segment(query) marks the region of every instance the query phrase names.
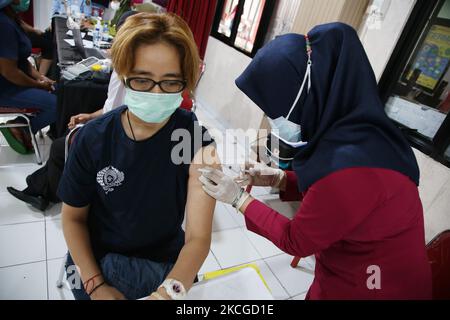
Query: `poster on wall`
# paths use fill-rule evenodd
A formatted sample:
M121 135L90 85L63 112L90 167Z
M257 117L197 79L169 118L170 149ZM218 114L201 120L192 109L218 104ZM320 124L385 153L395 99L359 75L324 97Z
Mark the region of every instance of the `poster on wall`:
M430 30L410 70L407 78L409 79L415 69L421 70L421 74L417 80L416 83L427 91L433 92L448 69L450 60L450 28L438 25L434 25Z

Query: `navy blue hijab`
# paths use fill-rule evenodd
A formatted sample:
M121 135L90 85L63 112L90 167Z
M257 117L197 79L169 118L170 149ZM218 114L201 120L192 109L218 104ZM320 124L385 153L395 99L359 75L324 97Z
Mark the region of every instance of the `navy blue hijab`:
M413 151L402 134L387 116L379 96L376 79L363 47L354 29L346 24L332 23L315 27L308 35L312 46L312 86L308 94L306 88L289 120L302 126L302 141L309 142L306 146L298 149L293 162L293 168L298 177L300 191L304 192L317 181L339 170L359 167L391 169L406 175L418 185L419 181L419 169ZM286 117L297 95L305 75L308 60L305 37L296 33L278 37L260 50L246 70L236 81L237 86L272 119Z

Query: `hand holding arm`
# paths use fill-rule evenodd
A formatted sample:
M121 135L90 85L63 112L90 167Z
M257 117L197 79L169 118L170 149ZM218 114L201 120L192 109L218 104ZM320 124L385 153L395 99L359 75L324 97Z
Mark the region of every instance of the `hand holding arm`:
M236 181L239 185L243 186L247 185L272 187L279 188L284 190L286 185L286 176L284 171L279 169L272 168L268 166L263 163L253 162L248 162L245 166L245 171Z

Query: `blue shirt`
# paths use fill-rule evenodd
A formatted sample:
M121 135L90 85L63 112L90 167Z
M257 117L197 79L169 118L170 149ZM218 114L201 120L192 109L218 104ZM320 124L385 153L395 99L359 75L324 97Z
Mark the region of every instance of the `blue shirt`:
M5 14L3 10L0 10L0 28L1 32L0 41L0 58L10 59L16 61L18 68L27 74L29 74L29 63L27 59L31 54L32 47L31 42L21 27L12 19ZM8 81L7 79L0 75L0 94L8 89L16 87L16 85Z
M52 15L58 14L65 15L66 13L64 2L63 0L53 0L52 11ZM85 14L85 17L90 17L92 12L92 1L90 5L86 3L86 0L78 0L78 2L80 9L80 13ZM67 1L67 5L69 9L72 4L72 0L65 0Z
M184 233L181 226L184 218L188 187L189 169L190 164L175 164L171 159L172 151L180 142L171 141L172 133L178 129L185 129L191 134L192 140L187 143L193 146L187 155L187 163L191 160L198 149L213 142L205 129L197 124L195 114L179 109L173 114L168 123L153 136L145 141L135 142L126 135L121 120L121 114L127 109L125 105L110 112L84 126L76 135L70 149L70 154L59 186L58 195L63 202L74 207L83 207L90 205L88 224L94 254L99 259L107 253L114 253L148 259L159 262L175 262L184 243ZM201 137L206 133L206 137L194 143L194 132Z

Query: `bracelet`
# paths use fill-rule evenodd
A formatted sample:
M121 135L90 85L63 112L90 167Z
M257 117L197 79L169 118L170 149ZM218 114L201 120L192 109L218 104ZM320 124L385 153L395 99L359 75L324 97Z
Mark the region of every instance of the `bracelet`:
M92 291L87 295L91 296L94 292L95 291L100 287L105 284L107 283L104 281L92 289Z
M86 281L83 284L84 290L87 291L88 287L88 286L90 283L91 282L96 278L102 275L100 272L99 274L97 274L90 278Z
M246 193L242 196L241 197L238 202L236 206L236 209L239 213L241 208L247 200L251 195L249 193L245 192Z
M232 203L232 205L231 203L232 207L236 208L237 204L245 192L246 191L242 188L241 187L240 192L239 194Z

